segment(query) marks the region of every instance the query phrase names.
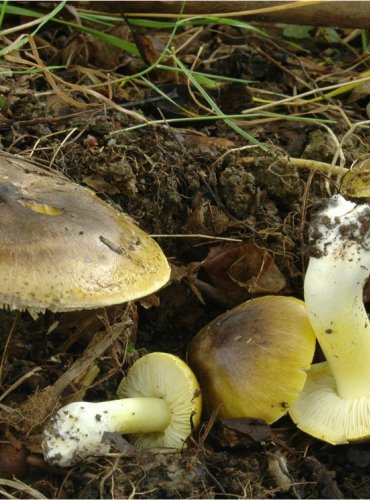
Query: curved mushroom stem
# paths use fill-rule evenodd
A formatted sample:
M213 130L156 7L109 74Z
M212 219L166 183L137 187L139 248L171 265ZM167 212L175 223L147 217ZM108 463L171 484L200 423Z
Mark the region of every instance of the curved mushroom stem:
M363 302L363 286L370 272L370 207L366 205L356 205L339 196L335 196L329 202L329 206L318 214L311 227L311 247L316 255L311 256L304 283L305 301L308 315L316 336L328 362L337 386L337 394L343 398L351 398L370 397L370 323Z
M118 432L123 434L163 432L169 424L171 419L170 405L164 399L158 398L144 397L142 398L131 398L95 403L77 402L71 403L60 409L50 421L44 432L43 447L45 458L49 462L64 466L68 466L85 457L91 455L108 453L110 446L102 441L104 432Z

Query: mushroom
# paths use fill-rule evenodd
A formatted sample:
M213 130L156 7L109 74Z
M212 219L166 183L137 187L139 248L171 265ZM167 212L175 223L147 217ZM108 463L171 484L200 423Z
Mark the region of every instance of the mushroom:
M60 311L96 308L121 303L148 295L162 287L169 280L170 270L167 260L157 243L148 235L134 224L128 216L96 196L94 192L75 183L62 176L43 169L31 162L20 157L0 153L0 307L41 312L45 310Z
M247 417L261 419L270 424L277 420L286 413L292 402L296 399L306 380L306 371L309 367L313 357L315 346L315 337L307 317L303 301L292 297L276 296L263 296L243 303L218 317L202 329L191 341L188 352L188 362L199 381L204 399L204 406L211 410L218 410L218 417L225 418Z
M122 399L95 403L75 402L62 407L50 420L44 431L42 444L45 460L52 464L64 467L73 465L88 456L101 456L109 452L110 445L104 442L103 435L107 432L115 432L132 435L132 441L136 447L145 449L172 448L179 449L183 447L193 428L198 426L201 414L201 396L198 383L193 373L186 363L176 356L168 353L155 352L144 356L134 363L118 388L118 394Z
M321 208L312 219L309 230L310 244L310 258L304 282L304 293L307 313L318 341L327 361L312 365L308 373L307 382L298 398L290 409L290 414L293 420L301 430L317 438L332 444L341 444L370 439L370 324L363 302L363 286L370 273L370 208L369 204L357 205L337 195L325 201Z

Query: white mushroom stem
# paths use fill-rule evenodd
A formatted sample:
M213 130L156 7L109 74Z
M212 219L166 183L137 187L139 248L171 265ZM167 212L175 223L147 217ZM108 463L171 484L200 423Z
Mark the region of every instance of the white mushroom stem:
M311 244L314 254L310 259L305 279L304 289L305 301L309 318L320 345L329 365L337 386L337 394L343 398L353 398L370 397L370 323L363 302L363 286L370 273L370 207L366 205L357 205L346 200L338 195L331 199L327 208L318 215L311 225Z
M67 466L90 455L101 455L108 452L110 445L102 442L103 434L107 432L117 432L122 434L163 432L169 424L171 419L171 413L169 404L161 398L131 398L95 403L77 402L71 403L60 409L50 421L44 432L43 447L46 460L61 466Z

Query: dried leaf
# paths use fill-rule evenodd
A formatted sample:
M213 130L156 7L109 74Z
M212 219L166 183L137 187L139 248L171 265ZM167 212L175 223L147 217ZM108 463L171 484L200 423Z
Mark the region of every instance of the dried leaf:
M148 309L152 307L159 307L160 303L160 301L159 297L155 294L151 294L138 300L138 301L143 308Z
M30 452L23 447L16 447L10 443L2 443L0 446L0 477L9 479L14 477L18 479L24 478L27 474L29 470L29 466L26 462L27 457Z
M210 236L222 234L226 229L232 225L231 219L221 210L216 206L211 205L208 201L193 208L185 224L184 228L188 233L197 234L197 233L210 235Z
M95 174L88 176L83 178L83 182L88 186L98 193L104 193L110 195L118 194L120 191L118 187L112 184L105 180L102 176Z
M160 55L160 51L156 47L154 41L149 37L143 34L138 33L133 31L133 35L136 45L143 60L148 66L153 65L158 59Z
M205 148L203 149L208 150L211 148L217 147L224 148L228 148L235 147L235 142L229 139L221 137L210 137L189 132L185 132L187 133L180 134L184 140L184 141L187 146Z
M228 419L222 419L217 422L213 428L212 433L221 446L229 448L247 448L253 445L268 442L272 440L271 430L268 424L261 420L249 418L230 418Z
M244 243L234 245L224 244L213 247L206 258L202 263L202 266L207 273L213 285L223 291L224 295L235 304L237 304L252 297L264 294L272 294L281 292L286 287L286 279L275 263L272 256L266 249L258 247L255 243Z

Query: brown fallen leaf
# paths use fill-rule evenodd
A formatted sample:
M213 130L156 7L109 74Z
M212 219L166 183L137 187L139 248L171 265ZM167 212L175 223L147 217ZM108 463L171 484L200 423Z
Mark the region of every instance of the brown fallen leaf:
M159 307L160 303L160 300L157 294L151 294L149 295L138 300L138 301L140 304L144 309L148 309L152 307Z
M271 430L268 424L261 420L249 418L230 418L228 419L222 419L217 421L212 430L212 436L222 447L233 448L247 448L257 444L263 444L272 440Z
M132 30L134 40L136 45L143 60L147 66L153 65L160 57L161 51L156 46L155 40L148 36L142 33L138 33ZM161 47L162 51L165 47Z
M196 234L196 233L205 234L212 236L222 234L226 229L232 225L231 219L220 209L216 206L212 205L208 202L203 202L195 205L190 212L183 229L189 233Z
M235 305L251 298L259 295L280 293L286 286L286 279L274 261L271 253L252 242L248 243L236 244L223 244L212 247L207 257L202 261L201 266L206 272L213 286L221 290L226 297Z
M97 174L92 174L92 175L84 177L83 180L84 183L98 193L104 193L110 195L112 195L120 193L120 189L115 185L112 184L107 181L101 176Z
M4 479L10 479L14 477L18 479L24 478L27 474L29 470L29 466L26 461L27 457L30 453L25 447L21 446L15 446L11 443L0 443L0 477Z

